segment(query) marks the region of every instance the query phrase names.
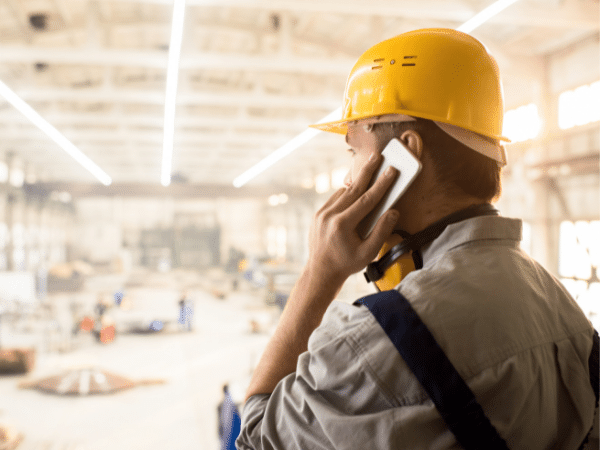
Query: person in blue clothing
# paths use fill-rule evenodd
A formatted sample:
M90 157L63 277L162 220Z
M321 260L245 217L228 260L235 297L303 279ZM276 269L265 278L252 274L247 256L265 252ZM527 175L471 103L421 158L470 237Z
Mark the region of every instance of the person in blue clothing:
M578 449L593 426L596 401L588 369L595 331L574 300L553 276L520 249L522 221L501 216L492 204L501 194L501 168L507 163L502 134L503 104L502 87L496 62L481 43L469 35L451 29L427 29L408 32L370 47L358 60L347 79L342 119L314 127L344 135L353 161L345 187L335 192L315 215L309 238L309 257L270 340L252 376L242 413L241 431L236 443L238 449L448 449L463 446L460 421L477 415L484 418L466 431L479 434L482 428L494 431L493 445L474 448L547 449ZM380 218L370 235L364 239L355 231L358 224L378 203L399 175L393 169L368 186L381 161L381 151L392 138L398 138L422 164L421 172L402 197ZM434 379L461 381L473 399L465 414L458 414L459 427L438 403L437 394L426 387ZM347 277L364 269L386 299L374 306L371 297L351 305L334 300ZM415 370L414 362L433 359L433 369ZM419 318L410 322L398 341L397 326L408 318ZM451 388L446 403L449 410L455 407ZM432 340L409 339L425 336L425 328ZM400 344L409 337L408 349ZM449 363L455 373L445 372Z
M235 441L240 432L241 420L238 409L229 391L229 387L226 383L223 387L223 401L219 404L217 412L219 419L219 428L218 432L221 446L220 450L235 450Z
M188 331L192 331L193 327L193 321L192 323L193 315L193 308L188 298L187 292L183 291L181 296L178 302L179 308L179 322L182 327Z

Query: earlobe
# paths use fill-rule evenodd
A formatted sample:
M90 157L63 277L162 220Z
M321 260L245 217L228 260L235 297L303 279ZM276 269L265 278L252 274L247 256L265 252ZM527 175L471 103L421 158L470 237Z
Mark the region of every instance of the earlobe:
M422 159L423 147L423 142L421 137L419 133L413 130L407 130L401 135L400 139L411 151L420 161Z

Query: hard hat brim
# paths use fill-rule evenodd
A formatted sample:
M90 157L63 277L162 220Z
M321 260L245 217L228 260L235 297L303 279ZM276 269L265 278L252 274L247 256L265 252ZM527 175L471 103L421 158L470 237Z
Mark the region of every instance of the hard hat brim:
M313 124L309 125L309 127L322 131L345 135L347 131L348 124L352 122L364 121L378 117L386 117L387 115L382 116L375 116L358 118L351 120L347 119L343 119L335 121ZM424 114L413 117L419 117L431 120L437 123L445 123L452 125L442 118L432 116L428 117ZM489 138L508 143L512 141L506 137L499 135L501 136L488 136ZM390 116L409 117L409 116L399 113L401 114L390 114ZM482 133L477 130L473 130L466 128L464 129L480 134ZM407 121L400 119L392 121L402 122ZM383 121L388 121L386 120L377 120L374 122Z
M491 139L457 126L445 123L435 121L433 122L447 134L464 145L481 154L498 162L501 166L505 166L507 162L506 148L496 140Z
M504 167L507 163L506 150L504 146L500 145L499 141L510 143L508 138L502 136L486 138L473 130L469 130L433 119L434 122L445 132L468 147L496 161ZM403 114L390 114L390 115L366 117L355 120L342 119L337 121L327 122L309 125L309 127L323 131L344 135L347 134L348 124L354 122L368 123L389 122L403 122L416 120L414 117Z
M348 120L340 120L336 121L309 125L309 127L322 131L345 135L347 131Z
M347 132L348 124L356 122L360 122L362 124L366 124L390 122L408 122L417 120L413 117L405 114L388 114L384 115L377 115L362 117L361 118L352 120L344 119L336 121L314 124L308 126L322 131L331 132L339 134L346 134Z

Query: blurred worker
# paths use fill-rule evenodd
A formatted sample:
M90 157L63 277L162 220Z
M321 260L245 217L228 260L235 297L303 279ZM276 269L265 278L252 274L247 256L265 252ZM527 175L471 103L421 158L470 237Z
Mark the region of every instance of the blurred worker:
M193 323L192 324L193 314L193 309L188 297L187 291L183 291L178 303L179 307L179 322L182 328L186 329L188 331L192 331Z
M99 294L97 302L95 306L96 319L93 323L94 329L93 331L98 341L104 344L110 343L114 341L116 333L116 328L114 319L105 312L112 307L112 303L108 297L102 294Z
M464 33L448 29L426 29L405 33L375 45L360 57L347 79L342 120L314 126L322 130L344 134L352 155L352 166L345 188L338 190L316 214L311 230L309 258L281 316L280 322L254 373L243 410L238 449L445 449L449 448L578 449L592 427L596 399L588 368L595 330L566 290L547 272L520 249L522 221L501 217L491 203L500 196L501 167L507 163L502 138L503 97L497 64L480 42ZM356 231L357 224L374 208L399 175L394 169L367 187L382 158L380 154L392 137L401 140L422 164L422 170L402 197L380 219L365 240ZM333 301L347 277L367 266L367 276L382 291L351 305Z
M111 305L109 301L107 300L103 294L99 294L97 298L97 301L94 310L99 321L100 320L101 320L106 312L106 311Z
M223 387L223 401L218 405L217 412L219 420L219 427L218 431L221 450L235 450L235 441L238 436L240 431L241 421L238 409L229 391L229 387L226 383Z

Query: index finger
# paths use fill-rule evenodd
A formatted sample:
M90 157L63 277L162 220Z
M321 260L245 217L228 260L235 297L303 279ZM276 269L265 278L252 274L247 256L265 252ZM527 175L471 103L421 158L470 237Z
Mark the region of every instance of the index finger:
M352 225L355 226L367 216L379 203L397 178L399 171L394 166L389 166L382 175L377 178L372 186L365 192L350 206L346 210L343 214L348 220L352 220Z
M377 152L373 152L369 157L368 161L360 169L356 179L352 181L352 182L341 196L335 206L335 210L338 212L342 212L352 205L370 186L374 174L382 162L382 156Z

